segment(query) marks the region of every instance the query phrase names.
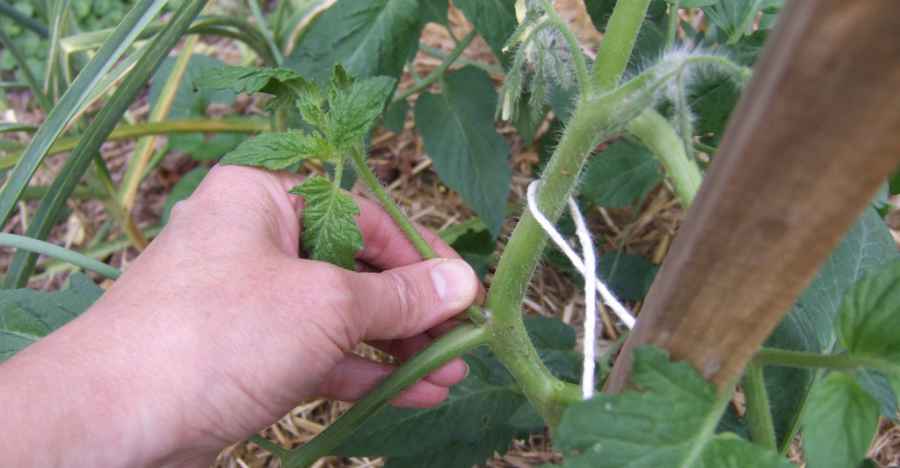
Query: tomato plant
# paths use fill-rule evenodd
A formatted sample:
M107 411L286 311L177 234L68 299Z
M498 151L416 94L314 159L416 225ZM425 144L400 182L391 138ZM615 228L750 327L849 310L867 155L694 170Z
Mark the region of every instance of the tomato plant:
M537 203L541 212L567 230L561 213L573 195L582 207L635 207L662 181L686 209L695 201L709 159L714 161L730 116L783 6L779 0L585 0L592 23L605 34L595 54L589 54L550 0L453 0L473 28L447 53L427 51L442 61L433 71L402 90L398 81L417 52L425 24L449 25L447 0L339 0L324 9L282 1L268 15L254 0L248 2L256 25L224 16L198 16L207 1L182 0L166 23L152 23L166 1L142 0L97 44L95 53L54 104L26 147L12 146L0 168L11 169L0 197L0 218L8 221L45 155L72 150L60 176L46 189L25 237L4 235L3 242L19 249L4 278L6 290L0 293L0 358L6 358L84 310L101 292L85 276L72 275L68 289L50 294L23 288L35 270L35 253L44 253L112 278L119 273L108 265L44 242L69 197L85 191L98 193L132 245L142 249L149 237L131 219L138 183L158 162L153 135L170 135L167 145L205 159L272 170L297 171L310 162L326 169L290 190L305 200L303 245L308 257L352 269L363 242L356 224L357 206L344 188L355 178L362 182L426 260L436 255L370 169L367 158L373 128L402 129L409 111L439 180L457 193L477 217L441 232L481 273L492 271L485 303L467 310L468 321L410 360L311 442L290 451L262 438L253 439L290 467L308 466L324 455L388 456L390 466L472 466L507 448L514 438L548 428L566 466L788 467L785 454L799 431L808 467L857 466L864 461L880 417L896 420L900 379L900 341L892 326L900 317L900 254L876 208L884 208L881 200L868 207L736 382L718 387L688 362L671 362L667 350L645 345L632 350L631 389L583 400L577 385L581 364L573 329L555 319L522 317L522 303L533 273L540 261L559 262L552 250L545 255L546 233L527 209L522 211L498 256L494 248L508 214L512 175L509 143L496 129L495 120L511 122L525 143L544 147ZM446 362L463 355L472 371L441 406L425 410L396 409L386 405L398 392ZM657 271L644 257L613 251L600 257L599 273L623 300L642 301ZM263 64L232 66L193 52L197 36L187 39L177 57L166 58L179 39L186 34L222 35L242 42ZM204 112L209 103L233 104L238 95L266 94L269 119L209 119ZM115 185L97 151L105 140L140 137L121 184ZM115 126L148 80L153 105L148 123ZM83 132L60 138L66 128L109 90L116 89ZM501 66L460 58L479 35ZM201 167L176 185L167 206L188 195L205 174ZM738 387L747 402L740 412L731 403ZM130 50L137 39L155 34L139 51ZM534 139L544 121L553 129ZM79 182L92 164L91 183Z

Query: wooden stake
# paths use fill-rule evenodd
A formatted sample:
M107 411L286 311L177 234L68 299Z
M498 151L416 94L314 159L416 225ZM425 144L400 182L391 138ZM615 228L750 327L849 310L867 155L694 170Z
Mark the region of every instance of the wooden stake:
M645 343L668 349L674 360L686 360L720 388L733 381L790 308L819 268L889 175L900 163L900 11L895 0L821 0L788 2L745 94L737 106L721 147L649 293L637 326L627 341L607 385L610 392L620 392L629 380L631 350Z

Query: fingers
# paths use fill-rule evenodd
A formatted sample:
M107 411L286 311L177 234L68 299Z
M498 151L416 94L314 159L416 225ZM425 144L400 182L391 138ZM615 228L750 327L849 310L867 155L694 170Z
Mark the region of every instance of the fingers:
M373 346L395 357L401 362L405 362L430 345L434 340L426 334L422 334L402 340L372 342ZM468 367L462 359L456 359L447 363L441 367L430 373L427 379L433 383L440 385L448 386L453 385L464 379L468 372Z
M363 397L392 372L394 368L390 365L378 363L353 355L348 355L333 369L320 386L320 393L327 398L345 401L354 401ZM398 395L391 403L397 406L422 408L437 405L445 399L448 393L448 386L459 382L459 380L453 382L437 384L427 378L416 383Z
M386 340L413 337L449 319L462 311L474 301L478 293L479 285L476 275L469 265L460 260L439 259L418 263L378 273L366 273L346 272L347 277L343 283L353 297L349 320L355 326L362 326L357 331L363 340Z
M357 196L356 200L360 209L360 214L357 220L364 240L364 247L357 258L371 265L381 269L389 269L408 265L422 260L421 256L394 221L381 207L374 202ZM416 225L417 230L441 258L461 258L458 254L435 234L429 230Z

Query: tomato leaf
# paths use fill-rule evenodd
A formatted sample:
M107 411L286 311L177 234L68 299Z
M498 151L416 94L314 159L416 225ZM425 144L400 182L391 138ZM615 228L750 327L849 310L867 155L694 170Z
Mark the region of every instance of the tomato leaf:
M376 77L352 82L344 86L343 89L334 89L329 98L329 111L327 115L330 124L327 133L329 141L338 149L346 149L361 142L368 134L375 121L381 114L387 99L393 91L395 80L388 77Z
M343 191L326 178L319 176L307 178L301 185L291 188L290 192L304 197L303 222L303 246L312 259L331 263L347 269L353 269L355 265L355 256L363 248L363 240L355 219L359 213L359 209L352 197Z
M245 141L232 151L224 156L221 162L225 164L261 167L272 170L283 170L309 158L329 159L333 156L333 152L321 136L317 134L309 134L299 130L290 130L285 132L271 133L264 133Z
M857 466L863 461L877 429L879 410L878 403L858 385L852 376L841 372L832 372L814 386L809 397L809 402L803 415L803 445L808 468L845 467Z
M504 57L503 48L517 26L515 8L515 0L454 0L454 5L462 12L488 44L495 56L502 60Z
M208 70L201 74L194 82L195 87L222 90L229 90L236 93L245 93L249 94L261 92L278 96L304 90L308 85L304 78L292 70L283 68L268 68L233 66L226 66Z
M584 199L599 206L614 208L625 208L641 202L648 193L662 181L662 175L659 164L652 154L644 146L622 140L612 144L599 154L594 156L589 160L582 179L581 194Z
M407 60L417 50L419 34L423 24L420 18L420 2L416 0L339 0L326 10L309 28L299 45L292 53L287 61L287 65L301 74L321 83L327 81L335 64L340 64L355 77L367 77L381 75L396 77L401 73Z
M394 133L400 134L404 128L407 113L409 109L409 104L407 100L403 100L389 105L384 115L384 119L383 123L384 127Z
M510 149L505 141L497 132L494 125L494 114L497 97L493 84L487 74L478 68L468 66L446 76L441 95L425 92L417 99L415 110L416 127L422 135L425 147L441 180L460 195L485 223L495 238L498 234L505 215L506 204L511 182L511 172L508 162Z
M95 285L85 274L75 273L69 277L69 286L64 290L53 292L45 292L26 288L0 291L0 363L17 352L78 316L94 303L104 291Z
M853 355L872 357L894 362L900 370L900 336L897 332L897 324L900 324L900 261L896 261L882 269L869 275L859 281L845 297L840 309L838 320L838 334L841 344Z
M789 314L784 318L766 344L768 346L792 350L825 353L834 352L837 344L836 325L841 300L855 283L871 271L875 271L888 262L900 258L896 245L883 221L872 208L868 208L820 269L810 286L804 291ZM773 417L780 447L785 447L794 436L809 391L817 374L817 371L782 367L771 367L766 369L766 386L770 396Z
M744 468L785 468L793 465L775 453L728 434L716 435L715 430L724 408L717 398L715 387L687 364L670 362L665 352L652 346L635 349L632 381L640 390L614 395L600 394L589 400L571 405L564 413L553 444L565 454L565 466L574 468L635 467L687 467L716 468L732 466Z
M465 380L451 388L449 398L441 405L427 409L407 409L386 407L368 420L336 452L345 456L389 456L387 467L467 468L482 463L496 452L504 453L514 437L544 429L544 424L503 366L485 349L478 349L466 356L470 371ZM572 367L578 368L579 357L573 350L575 343L575 330L558 320L540 317L529 317L524 320L528 331L546 364L557 374L569 374ZM415 444L409 444L411 434L415 434Z

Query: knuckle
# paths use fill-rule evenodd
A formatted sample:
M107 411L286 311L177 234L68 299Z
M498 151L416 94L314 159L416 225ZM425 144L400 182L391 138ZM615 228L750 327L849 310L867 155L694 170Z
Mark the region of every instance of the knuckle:
M417 317L415 308L416 294L416 288L414 283L406 276L393 271L388 271L384 273L387 277L391 285L391 290L394 297L393 305L396 309L394 313L402 329L407 330L415 328Z

